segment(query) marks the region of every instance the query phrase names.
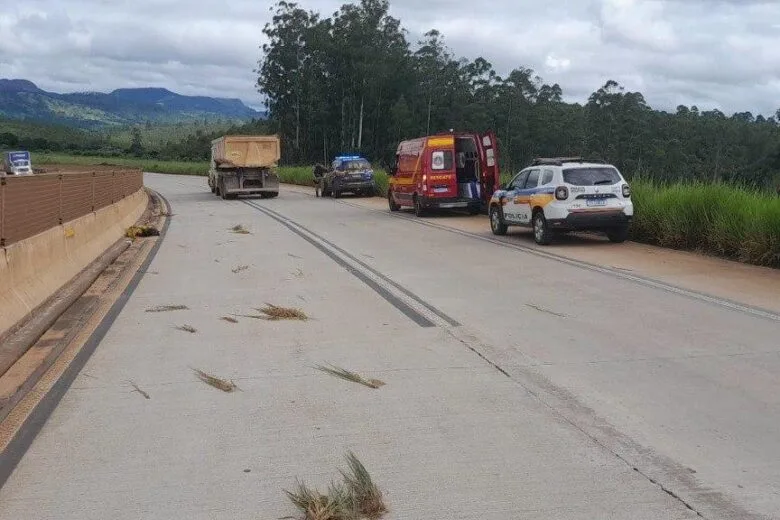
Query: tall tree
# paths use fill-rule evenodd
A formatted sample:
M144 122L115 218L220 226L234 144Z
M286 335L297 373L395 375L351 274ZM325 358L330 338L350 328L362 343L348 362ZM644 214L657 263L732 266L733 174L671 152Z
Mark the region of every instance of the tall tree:
M389 14L388 0L362 0L343 6L330 17L324 17L283 0L273 7L274 17L264 29L266 40L258 66L257 88L264 93L270 114L269 127L284 136L283 161L297 163L327 160L336 153L359 152L379 161L388 161L399 140L449 130L496 131L503 168L513 171L526 165L535 156L581 155L610 161L630 176L638 173L664 180L683 179L729 180L767 186L780 174L780 110L770 118L743 112L728 117L720 111L681 106L673 113L652 110L641 93L629 91L611 79L589 97L585 105L565 102L561 86L545 84L530 68L519 66L502 78L482 56L472 60L454 57L438 30L430 30L412 49L400 21Z

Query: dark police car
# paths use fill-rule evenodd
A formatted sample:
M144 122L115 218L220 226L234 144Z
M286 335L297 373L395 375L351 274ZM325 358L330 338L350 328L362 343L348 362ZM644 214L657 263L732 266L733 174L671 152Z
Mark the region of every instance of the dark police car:
M321 179L322 195L336 198L347 192L360 196L365 195L373 196L376 188L373 169L369 161L359 156L340 156L335 158L330 169Z

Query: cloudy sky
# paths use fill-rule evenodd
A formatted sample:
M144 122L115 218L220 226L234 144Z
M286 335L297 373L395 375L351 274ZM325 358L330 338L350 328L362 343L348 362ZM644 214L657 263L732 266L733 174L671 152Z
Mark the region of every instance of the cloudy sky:
M653 108L672 109L679 104L696 105L701 109L718 108L726 112L749 111L771 115L780 107L780 0L557 0L546 6L539 0L494 0L485 3L468 0L391 0L391 14L401 19L413 43L429 28L440 29L455 54L472 59L482 55L502 74L518 66L532 67L546 82L560 82L567 99L581 101L611 78L630 89L642 91ZM270 16L269 0L25 0L5 3L0 12L0 77L29 79L51 92L108 91L118 87L161 86L182 93L239 98L256 107L262 100L254 88L254 70L263 40L261 29ZM322 0L299 0L301 6L331 15L344 1Z

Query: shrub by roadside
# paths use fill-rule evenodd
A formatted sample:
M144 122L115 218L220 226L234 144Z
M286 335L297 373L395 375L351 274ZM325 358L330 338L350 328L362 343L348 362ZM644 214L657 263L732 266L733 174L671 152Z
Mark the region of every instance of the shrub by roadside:
M662 185L649 180L636 180L631 183L636 215L632 228L632 240L677 249L693 250L763 266L780 267L780 197L743 188L721 184L687 183Z

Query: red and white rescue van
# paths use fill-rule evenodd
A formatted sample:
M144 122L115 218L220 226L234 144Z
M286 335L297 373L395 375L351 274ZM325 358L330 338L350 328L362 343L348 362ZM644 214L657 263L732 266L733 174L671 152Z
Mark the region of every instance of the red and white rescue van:
M396 211L403 207L413 207L417 216L423 216L427 209L438 209L463 208L474 214L487 207L492 194L500 185L500 176L496 138L492 132L483 134L450 132L401 142L398 146L394 163L391 169L388 193L388 203L391 211Z

